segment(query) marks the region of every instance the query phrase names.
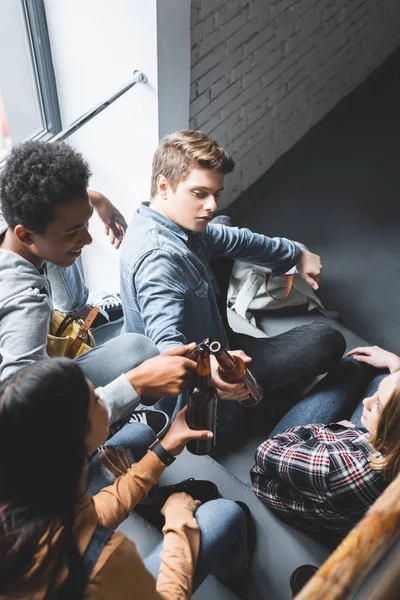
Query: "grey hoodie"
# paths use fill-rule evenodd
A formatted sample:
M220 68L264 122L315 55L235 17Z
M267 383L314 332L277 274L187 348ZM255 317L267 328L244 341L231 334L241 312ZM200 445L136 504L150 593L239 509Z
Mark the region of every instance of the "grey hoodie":
M45 267L40 273L31 263L12 251L0 249L0 381L24 366L46 357L47 334L53 310L53 306L50 282L47 276ZM115 380L109 384L96 390L107 406L110 423L131 413L140 402L140 398L124 374ZM0 235L5 232L0 221Z

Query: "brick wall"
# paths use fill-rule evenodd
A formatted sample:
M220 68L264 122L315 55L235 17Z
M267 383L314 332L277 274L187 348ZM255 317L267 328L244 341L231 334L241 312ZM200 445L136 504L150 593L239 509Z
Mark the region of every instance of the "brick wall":
M400 0L192 0L191 31L192 52L190 125L192 129L201 129L219 141L233 154L237 165L234 173L228 177L221 207L226 206L259 177L285 152L400 45Z

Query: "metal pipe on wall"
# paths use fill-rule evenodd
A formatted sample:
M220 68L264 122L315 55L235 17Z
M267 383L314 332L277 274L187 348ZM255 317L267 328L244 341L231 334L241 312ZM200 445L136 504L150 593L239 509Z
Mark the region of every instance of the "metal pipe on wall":
M51 138L48 142L64 141L101 112L138 83L147 83L147 76L142 72L138 70L134 70L134 79L130 83L126 85L116 93L106 100L100 103L85 113L71 124L60 132Z

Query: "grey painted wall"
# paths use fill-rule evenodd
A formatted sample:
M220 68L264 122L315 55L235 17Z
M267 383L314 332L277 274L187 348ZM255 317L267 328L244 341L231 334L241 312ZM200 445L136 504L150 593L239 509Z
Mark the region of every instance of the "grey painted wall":
M400 116L400 54L398 51L366 81L316 126L229 208L237 222L269 235L282 235L302 241L322 256L324 268L324 283L321 289L321 296L328 308L338 309L345 324L372 342L400 353Z

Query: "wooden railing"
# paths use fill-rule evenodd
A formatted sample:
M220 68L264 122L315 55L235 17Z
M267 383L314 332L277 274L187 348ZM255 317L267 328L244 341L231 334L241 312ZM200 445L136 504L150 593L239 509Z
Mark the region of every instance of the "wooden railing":
M357 589L360 584L383 556L391 547L400 534L400 476L398 476L386 489L370 508L363 519L358 523L295 598L295 600L347 600ZM383 596L383 581L379 583L379 590L375 590L369 600L391 600L400 596L399 580L400 558L387 574L386 589L387 596ZM395 589L397 580L397 593L394 597L390 595Z

